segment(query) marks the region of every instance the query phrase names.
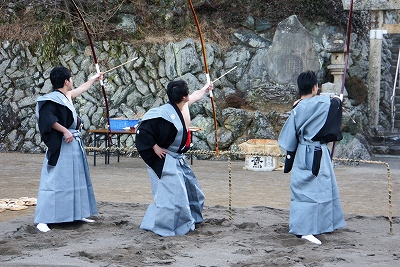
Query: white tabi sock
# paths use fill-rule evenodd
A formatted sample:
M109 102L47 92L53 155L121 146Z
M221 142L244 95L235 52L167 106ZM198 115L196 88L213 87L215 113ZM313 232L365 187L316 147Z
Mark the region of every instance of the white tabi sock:
M321 245L322 243L321 241L312 235L303 235L301 238L305 239L309 241L318 245Z
M51 230L47 225L48 224L43 223L39 223L37 226L37 229L41 231L42 232L47 232Z
M84 218L83 218L80 220L87 223L91 223L95 222L95 220Z

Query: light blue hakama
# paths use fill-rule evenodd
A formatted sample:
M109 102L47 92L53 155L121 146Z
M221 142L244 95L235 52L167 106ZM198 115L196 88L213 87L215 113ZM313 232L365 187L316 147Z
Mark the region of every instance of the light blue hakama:
M43 162L35 212L34 223L55 223L70 222L82 219L98 213L97 206L91 181L89 169L85 150L79 130L75 130L76 128L77 115L74 106L64 97L59 93L53 92L38 98L37 111L36 115L38 118L40 108L45 101L52 101L61 105L64 105L70 109L74 118L74 122L68 130L73 134L74 139L71 143L61 142L60 154L56 165L52 166L48 164L47 151Z
M141 224L140 229L149 230L161 236L165 236L184 235L195 229L195 224L203 222L202 211L204 203L204 194L195 176L190 167L184 160L184 155L169 151L166 157L161 179L159 179L153 170L149 166L148 169L154 203L149 205Z
M339 192L329 150L326 144L311 140L320 130L323 126L327 118L330 104L330 100L329 96L316 96L309 99L304 99L292 111L290 116L283 127L278 140L279 145L287 151L296 151L295 157L291 173L291 181L290 188L291 194L289 228L289 232L298 235L317 235L323 233L331 232L345 225L340 198ZM322 151L321 163L318 176L315 176L312 172L312 167L314 156L314 150L315 146L320 146Z
M60 155L56 166L47 165L47 158L44 159L40 181L34 223L56 223L69 222L88 217L97 213L97 207L88 167L86 156L82 142L78 131L74 133L75 140L70 143L62 142Z

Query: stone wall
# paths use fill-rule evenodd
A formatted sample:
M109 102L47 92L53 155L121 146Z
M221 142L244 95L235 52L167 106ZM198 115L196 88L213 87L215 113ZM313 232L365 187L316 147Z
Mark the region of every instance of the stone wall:
M206 44L208 62L212 81L235 66L237 68L215 83L214 93L216 101L220 150L236 150L239 144L249 139L277 139L279 131L287 116L293 101L296 97L295 77L302 71L309 69L319 72L321 78L327 74L323 66L329 64L330 56L328 52L335 38L341 29L323 24L303 26L295 15L280 23L272 40L254 33L250 27L235 32L233 36L235 40L228 51L223 51L215 44ZM180 77L188 82L191 91L202 87L206 81L203 68L201 47L197 40L186 39L176 43L161 44L147 44L138 46L112 41L95 43L97 57L103 71L119 65L135 57L139 59L105 74L105 87L109 104L111 117L139 118L149 109L160 105L166 102L165 87L171 81ZM49 80L49 73L54 66L60 64L72 70L75 87L84 82L95 73L90 47L76 42L63 45L57 52L58 62L41 62L41 56L35 45L22 42L13 42L5 40L1 42L0 55L0 99L3 104L0 109L0 151L17 151L33 153L43 152L46 146L41 142L35 115L36 98L53 90ZM106 115L105 105L100 86L96 85L87 92L75 99L74 103L83 120L84 128L82 133L86 146L93 146L92 136L87 133L88 129L104 128L106 123ZM192 124L204 129L194 134L195 149L213 150L215 145L211 101L206 97L191 106ZM367 66L364 56L369 49L365 40L352 41L353 54L349 72L364 78ZM228 107L226 100L228 95L241 93L245 101L244 106L240 108ZM122 137L122 145L129 148L135 144L132 138ZM344 124L354 136L358 133L349 120L344 119ZM354 107L347 105L350 111L362 115L363 106Z

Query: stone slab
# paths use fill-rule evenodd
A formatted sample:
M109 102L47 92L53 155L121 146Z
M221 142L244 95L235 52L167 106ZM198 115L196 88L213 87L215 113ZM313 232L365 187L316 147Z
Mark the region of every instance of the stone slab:
M353 10L399 10L400 8L400 0L358 0L353 2ZM351 0L342 0L343 6L345 10L349 10L350 6Z
M316 52L313 46L313 40L309 31L301 24L296 15L292 15L287 19L278 24L271 48L267 52L266 57L268 72L270 79L277 84L284 84L289 83L296 84L297 77L302 72L307 70L318 71L320 68L320 63Z

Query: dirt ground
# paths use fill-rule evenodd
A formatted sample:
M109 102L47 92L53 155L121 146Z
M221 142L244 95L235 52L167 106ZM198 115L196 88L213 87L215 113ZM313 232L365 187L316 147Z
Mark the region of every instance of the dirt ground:
M204 215L205 222L194 231L183 237L162 238L150 232L143 231L138 227L148 204L152 201L147 171L142 159L121 157L119 163L114 155L106 166L103 157L98 157L97 165L93 167L93 157L89 156L90 169L95 194L99 207L99 215L94 216L95 224L74 223L54 225L49 233L38 233L33 223L34 206L22 211L6 211L0 214L0 266L365 266L400 265L400 169L399 158L376 158L375 161L388 162L390 169L381 164L362 163L356 166L337 164L335 169L347 226L332 233L318 236L324 244L317 246L288 234L288 212L290 197L289 188L290 176L279 170L268 172L249 171L244 169L244 161L233 161L230 167L227 161L194 160L192 168L200 183L206 196ZM43 158L41 154L0 153L0 198L36 197ZM389 198L392 202L393 223L389 223ZM388 175L392 178L389 184Z

